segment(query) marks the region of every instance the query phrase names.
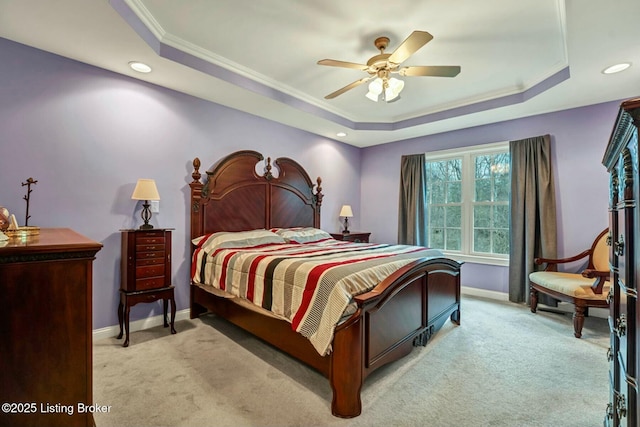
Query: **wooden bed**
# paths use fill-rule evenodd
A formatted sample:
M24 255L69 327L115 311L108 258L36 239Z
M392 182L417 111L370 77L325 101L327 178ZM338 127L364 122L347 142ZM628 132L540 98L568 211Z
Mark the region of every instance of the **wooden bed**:
M242 307L229 299L218 297L191 282L190 313L192 319L208 311L224 318L317 370L328 378L333 392L331 408L335 416L347 418L358 416L361 412L360 392L365 378L378 368L410 353L414 345L426 345L432 335L450 318L457 325L460 321L460 263L446 258L423 258L398 270L380 283L372 291L356 296L357 309L355 313L336 327L330 355L321 356L306 338L294 331L289 323ZM305 170L296 162L288 158L278 158L272 163L256 151L238 151L218 161L208 172L206 181L201 183L200 161L197 157L193 162L190 205L191 217L191 239L218 231L237 231L304 226L320 228L320 210L323 196L319 177L315 185ZM256 168L265 170L257 173Z

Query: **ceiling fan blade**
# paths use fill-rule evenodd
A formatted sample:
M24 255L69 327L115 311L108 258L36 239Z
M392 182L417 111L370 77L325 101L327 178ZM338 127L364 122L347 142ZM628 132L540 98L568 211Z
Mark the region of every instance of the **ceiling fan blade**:
M317 65L322 65L340 67L356 69L361 70L367 70L368 66L364 64L360 64L349 62L335 60L329 59L325 59L318 61Z
M332 99L351 89L352 89L370 80L376 76L371 76L356 81L330 94L326 96L325 95L325 99Z
M400 64L410 57L414 53L431 40L433 37L430 33L423 31L415 31L409 35L391 55L388 59L388 61L396 64Z
M447 77L454 77L459 74L461 70L461 66L410 66L408 67L404 67L399 70L399 74L405 76L424 76Z

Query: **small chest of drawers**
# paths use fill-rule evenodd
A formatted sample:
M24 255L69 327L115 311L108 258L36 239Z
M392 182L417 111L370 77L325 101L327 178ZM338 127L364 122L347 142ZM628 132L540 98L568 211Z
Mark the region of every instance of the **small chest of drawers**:
M171 284L171 229L128 229L121 231L121 269L120 302L118 308L120 331L118 338L123 338L123 325L126 330L126 337L123 346L127 347L129 343L129 316L131 307L139 303L148 303L163 299L164 307L164 327L169 326L167 319L168 302L171 302L171 332L175 333L174 325L175 311L174 288Z
M152 229L150 230L122 230L121 289L130 292L167 287L171 285L171 229Z

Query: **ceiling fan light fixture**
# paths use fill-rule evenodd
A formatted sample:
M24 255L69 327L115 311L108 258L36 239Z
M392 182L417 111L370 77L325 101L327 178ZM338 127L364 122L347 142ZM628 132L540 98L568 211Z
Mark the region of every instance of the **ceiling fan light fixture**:
M385 94L384 98L385 102L389 102L396 98L398 95L393 92L390 88L388 88L385 90Z
M385 99L387 102L391 101L397 97L404 88L404 81L394 78L390 78L387 83L387 87L385 89Z
M368 99L369 99L373 101L374 102L378 102L379 95L374 93L370 91L365 95Z
M369 91L374 94L377 95L381 94L383 89L383 80L379 77L375 79L369 84Z
M383 89L384 82L383 81L380 77L376 77L369 85L369 91L366 95L367 98L375 102L377 102L380 94L382 93Z

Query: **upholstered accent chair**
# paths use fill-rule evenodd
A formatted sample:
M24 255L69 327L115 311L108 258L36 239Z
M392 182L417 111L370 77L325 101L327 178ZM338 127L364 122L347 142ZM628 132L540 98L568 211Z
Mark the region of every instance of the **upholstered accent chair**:
M561 259L536 258L534 262L539 265L546 264L545 270L534 272L529 275L530 285L530 306L532 314L537 312L538 294L542 293L564 302L572 303L575 307L573 318L575 338L581 338L585 314L589 307L595 307L608 308L609 283L609 253L606 241L609 229L605 229L597 237L590 248L575 256ZM588 256L586 268L580 272L576 273L558 271L558 265L578 261Z

